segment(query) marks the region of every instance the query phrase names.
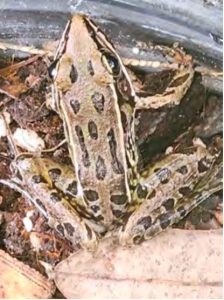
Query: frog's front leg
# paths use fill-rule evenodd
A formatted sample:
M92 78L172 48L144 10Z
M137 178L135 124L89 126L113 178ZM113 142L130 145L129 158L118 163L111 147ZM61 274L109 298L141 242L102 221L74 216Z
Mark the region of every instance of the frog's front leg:
M136 109L157 109L165 105L178 105L183 97L186 93L192 82L193 81L194 73L193 62L189 62L185 65L180 65L179 69L175 70L175 74L174 76L166 88L162 93L153 95L151 96L142 97L137 95L136 98Z
M156 164L153 168L148 171L148 178L141 179L133 194L134 202L141 202L140 206L133 212L120 232L119 238L122 245L128 245L137 244L143 241L151 238L186 216L189 212L212 194L222 188L222 183L217 174L221 167L221 164L217 166L213 167L214 159L209 154L199 155L195 153L190 155L180 154L173 154ZM133 209L130 206L130 211Z

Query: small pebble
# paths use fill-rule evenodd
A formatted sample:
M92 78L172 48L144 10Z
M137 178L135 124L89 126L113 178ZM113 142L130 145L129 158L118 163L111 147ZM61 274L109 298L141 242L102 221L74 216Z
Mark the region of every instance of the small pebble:
M28 130L19 128L17 128L13 135L14 141L17 145L26 150L31 152L40 151L44 149L45 148L45 144L43 140L38 136L36 132L32 130Z
M31 232L30 237L30 241L33 248L34 250L35 248L35 251L38 251L36 252L40 251L41 247L41 243L40 239L36 233L35 232Z
M31 232L33 228L33 224L30 218L26 217L24 217L22 221L23 221L24 226L27 232Z

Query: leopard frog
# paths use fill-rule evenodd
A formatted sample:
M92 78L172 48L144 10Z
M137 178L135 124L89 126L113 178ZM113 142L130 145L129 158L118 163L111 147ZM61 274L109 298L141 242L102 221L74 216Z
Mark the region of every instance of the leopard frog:
M69 167L39 158L19 158L13 164L16 177L10 181L0 181L18 190L38 207L46 217L50 225L75 245L80 244L87 249L94 249L97 243L98 238L104 236L108 231L117 232L120 242L124 245L135 244L148 239L160 232L184 216L207 196L201 194L201 189L197 189L198 183L205 178L214 162L215 158L203 145L195 146L187 153L176 153L166 156L154 165L147 168L143 173L139 174L136 168L138 156L135 144L134 127L134 118L135 108L142 102L144 107L148 106L146 99L142 100L136 95L128 73L113 46L91 20L84 16L75 15L67 25L57 52L52 73L54 80L54 99L52 106L59 114L62 119L69 150L75 171ZM186 92L182 77L180 81L182 86L182 95ZM173 95L173 88L177 85L178 80L170 88L169 93ZM188 85L192 74L188 76L184 75ZM164 103L160 95L160 104L167 103L167 95ZM118 65L118 73L115 69L114 65Z
M183 68L164 94L153 98L147 98L143 100L136 95L129 76L119 56L113 46L95 24L85 16L75 15L66 28L55 59L56 65L54 72L54 82L55 106L63 121L70 154L75 170L79 188L86 205L94 219L107 231L112 229L114 224L125 218L132 209L135 203L141 202L142 194L145 201L136 209L128 220L125 229L135 225L145 216L143 206L148 205L146 199L155 198L154 193L158 187L158 195L165 186L159 188L161 183L150 175L145 178L137 174L135 167L138 157L134 142L133 118L135 107L147 107L146 102L154 103L156 98L158 103L167 103L169 94L172 102L176 102L173 95L183 96L191 81L193 75L192 68ZM200 176L196 165L207 155L206 151L199 154L197 150L192 156L180 155L172 156L172 167L163 168L161 175L163 183L167 185L166 190L166 198L176 187L186 189L185 185L194 186ZM114 74L113 64L118 65L118 73ZM180 172L175 173L175 168L185 170L184 175ZM155 178L160 177L156 172ZM172 183L168 182L172 176ZM153 204L153 209L157 206Z

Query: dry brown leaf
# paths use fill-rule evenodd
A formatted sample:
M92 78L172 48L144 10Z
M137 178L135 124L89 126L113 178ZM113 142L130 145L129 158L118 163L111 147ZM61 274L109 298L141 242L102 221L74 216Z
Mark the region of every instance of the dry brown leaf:
M17 72L22 68L34 62L41 56L37 55L36 55L24 61L17 63L14 64L4 68L0 69L0 92L12 97L12 98L16 98L20 96L20 94L26 92L30 87L26 82L25 84L18 75Z
M41 56L38 55L34 56L24 61L19 62L11 65L4 68L0 69L0 75L1 77L5 77L9 76L14 72L18 71L21 68L28 65L29 64L30 64L37 60L37 59Z
M149 241L132 248L128 248L116 247L111 239L104 240L100 245L96 253L92 253L81 250L56 266L55 273L55 282L60 291L68 298L183 298L222 298L222 234L221 230L208 231L189 231L175 229L171 229Z
M3 299L16 298L25 299L29 298L36 299L40 298L41 299L48 298L53 295L54 289L53 284L38 272L14 258L13 258L8 254L1 250L0 251L0 298Z
M31 74L26 78L25 83L26 85L31 88L37 84L41 79L40 77L35 76Z

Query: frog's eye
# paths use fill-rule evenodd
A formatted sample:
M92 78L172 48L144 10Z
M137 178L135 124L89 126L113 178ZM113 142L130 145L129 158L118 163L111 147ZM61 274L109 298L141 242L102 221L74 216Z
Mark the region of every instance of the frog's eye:
M48 68L48 73L50 78L53 79L56 77L57 71L57 66L59 59L56 59L56 60L52 62L52 63Z
M119 65L118 61L115 56L111 55L107 55L107 59L110 66L113 72L113 73L118 74L119 74Z
M113 76L118 76L120 73L120 66L118 60L115 56L110 53L106 52L104 52L102 58L104 64L104 62L103 57L104 59L105 57L108 64L109 64L110 70L109 69L110 73L112 71Z

